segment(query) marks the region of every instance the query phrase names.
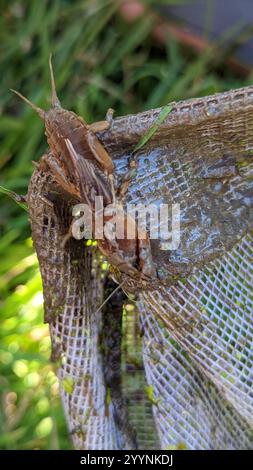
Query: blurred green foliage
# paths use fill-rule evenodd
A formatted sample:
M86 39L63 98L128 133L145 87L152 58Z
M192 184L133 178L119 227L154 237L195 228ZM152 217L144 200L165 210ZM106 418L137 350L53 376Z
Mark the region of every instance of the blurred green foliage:
M10 92L8 88L16 88L41 107L49 108L50 96L48 65L48 53L52 52L59 96L64 107L74 110L89 122L102 119L108 107L113 107L118 115L136 112L187 97L204 95L245 85L248 81L233 74L224 64L224 55L213 48L198 57L187 51L169 36L163 46L156 43L152 31L157 19L151 7L156 7L160 2L148 0L146 14L131 24L127 24L118 12L120 2L115 0L66 0L42 1L34 0L6 1L2 0L0 26L0 68L1 72L0 103L1 108L0 129L1 142L0 151L0 185L24 195L33 169L32 160L38 160L47 147L43 131L43 123L33 111ZM0 229L0 292L0 449L44 449L71 448L59 399L57 379L50 361L50 343L47 325L43 324L43 301L40 276L36 257L33 251L27 214L8 197L1 195Z

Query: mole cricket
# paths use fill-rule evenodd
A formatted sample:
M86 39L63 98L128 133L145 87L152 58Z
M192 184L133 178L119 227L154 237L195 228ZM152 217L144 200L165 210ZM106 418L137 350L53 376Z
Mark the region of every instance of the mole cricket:
M19 92L11 90L35 110L45 123L45 133L49 147L47 153L40 159L39 166L42 169L48 168L53 174L58 185L65 191L82 203L86 203L94 213L94 202L96 196L102 196L105 205L104 218L105 222L113 222L115 211L106 209L112 206L123 211L121 201L127 190L129 182L129 174L119 189L117 197L114 187L114 164L109 154L95 133L109 129L113 121L113 110L109 109L105 120L91 124L86 123L83 118L71 111L67 110L62 107L57 95L51 57L50 54L49 65L51 84L51 107L47 112L31 102ZM134 239L118 238L113 237L104 230L104 238L97 241L99 249L112 266L112 270L117 279L119 273L123 274L125 281L139 280L145 284L156 277L156 270L153 263L149 238L146 232L142 233L134 228L136 236ZM136 224L135 220L128 214L124 213L121 218L123 226L123 234L126 226Z

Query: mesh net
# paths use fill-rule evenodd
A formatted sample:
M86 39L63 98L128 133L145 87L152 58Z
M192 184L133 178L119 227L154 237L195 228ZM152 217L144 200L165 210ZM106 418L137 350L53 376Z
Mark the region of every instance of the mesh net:
M28 193L28 199L34 244L39 260L43 283L46 319L50 324L53 359L57 361L62 400L69 429L75 448L88 449L146 449L156 448L219 449L252 449L253 360L252 335L253 290L252 285L253 238L252 234L253 208L253 89L248 88L208 98L179 103L149 143L139 154L137 174L130 186L126 202L147 203L158 202L181 203L181 242L178 250L167 252L159 249L160 240L152 240L152 255L162 282L139 293L137 304L115 294L102 311L96 311L102 302L106 275L96 246L85 246L85 242L72 239L62 244L71 221L71 201L62 193L49 173L38 168L33 174ZM114 159L118 178L126 170L129 154L134 145L152 123L159 110L116 120L111 131L100 136Z
M227 255L209 265L207 269L193 276L183 284L179 282L176 288L172 287L163 294L143 294L142 299L142 320L145 332L143 349L147 380L151 387L154 401L153 410L162 448L183 446L192 449L247 449L252 447L252 326L252 289L251 285L252 271L253 239L248 235ZM157 319L162 319L167 327Z

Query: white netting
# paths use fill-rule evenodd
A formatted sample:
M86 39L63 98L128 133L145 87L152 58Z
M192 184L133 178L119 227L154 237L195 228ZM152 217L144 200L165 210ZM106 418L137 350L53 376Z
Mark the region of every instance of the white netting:
M246 449L252 447L253 408L253 326L252 322L253 300L252 289L253 263L253 238L249 234L230 253L208 265L204 271L194 275L184 283L180 283L163 294L142 294L142 320L144 335L143 353L147 380L152 388L154 402L153 409L162 448L181 445L191 449Z
M249 234L231 252L207 266L204 270L165 292L144 293L140 302L142 340L136 310L124 311L123 331L124 335L123 350L123 388L128 400L130 421L137 431L138 446L143 449L157 448L159 440L161 448L218 449L252 449L252 388L253 374L252 367L253 339L252 310L253 297L251 287L253 252L253 239ZM71 337L67 339L64 365L60 368L59 377L63 384L62 391L63 403L76 448L109 449L128 448L114 421L113 403L107 404L101 360L97 343L101 324L101 313L93 318L94 308L89 315L59 317L57 324L58 337L65 319ZM143 360L147 383L142 370L141 355L141 342L143 342ZM64 386L64 381L71 377L72 391ZM153 410L158 439L152 417L151 406ZM54 328L51 333L56 336Z
M157 243L152 244L152 254L160 276L170 281L167 288L158 284L157 289L141 291L138 303L140 314L127 302L123 314L122 362L120 367L119 354L121 331L120 309L114 322L114 305L109 303L104 311L95 313L102 301L104 278L98 253L94 247L85 247L84 242L71 239L63 247L62 242L71 222L69 202L61 194L50 174L36 169L31 181L28 197L34 243L39 259L43 282L46 317L50 324L54 360L59 360L58 373L63 404L74 447L88 449L122 449L136 448L136 438L139 448L246 449L253 447L253 366L253 291L252 287L253 267L252 207L253 193L252 161L253 143L253 90L249 88L229 94L179 104L150 147L146 147L140 154L137 175L129 189L129 202L157 201L179 202L182 207L182 242L179 250L168 254L159 252ZM119 176L125 171L129 154L135 141L152 122L155 111L151 117L147 114L119 119L110 133L103 137L116 161L116 172Z

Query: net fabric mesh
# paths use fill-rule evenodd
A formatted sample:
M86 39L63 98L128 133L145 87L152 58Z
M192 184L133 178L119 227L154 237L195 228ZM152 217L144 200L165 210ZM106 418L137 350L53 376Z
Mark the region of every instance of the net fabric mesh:
M251 88L244 91L238 91L232 97L227 94L180 103L170 113L168 119L150 142L138 154L137 176L130 185L127 196L127 202L142 205L165 203L170 207L174 203L180 204L181 233L180 246L174 251L164 251L160 249L160 239L151 241L153 259L156 264L160 278L169 283L175 275L188 275L194 269L200 268L209 261L231 249L234 245L248 230L252 229L253 219L253 165L252 161L253 143L253 93ZM121 124L126 127L126 133L133 141L149 127L158 113L153 111L148 118L145 114L127 117ZM122 133L123 144L115 149L112 144L107 147L116 154L116 170L119 175L125 174L128 162L127 158L131 153ZM110 138L119 141L118 126Z
M211 263L205 270L194 275L184 283L169 289L164 293L142 294L143 328L145 332L143 350L145 367L148 383L152 386L155 404L153 406L156 424L163 448L182 445L191 449L252 449L252 382L253 378L252 361L252 303L253 299L251 286L253 250L253 238L249 234L233 250L222 258Z
M252 263L253 259L252 230L253 221L252 108L252 87L231 93L178 104L157 138L140 152L137 176L129 188L128 202L158 202L180 203L181 215L181 243L179 249L168 253L156 252L156 245L151 246L160 277L167 280L180 273L180 277L167 287L158 286L152 293L148 290L141 293L140 302L144 335L143 340L143 360L150 391L156 425L162 447L204 448L252 448L252 311ZM128 132L134 140L134 128L143 133L143 127L139 130L136 117L131 116L126 122ZM118 170L121 175L125 170L125 149L118 155ZM140 121L145 128L145 115Z
M106 399L106 389L104 379L102 357L99 346L101 327L101 312L95 314L97 307L102 303L103 283L100 265L101 261L94 249L86 247L84 241L78 241L71 239L63 246L62 244L70 223L70 209L56 185L51 176L46 173L36 170L31 180L28 195L28 202L31 220L33 241L39 260L43 283L44 300L46 321L50 322L50 331L52 342L52 357L54 361L59 361L58 375L63 406L70 434L75 448L80 449L115 449L119 447L120 436L114 420L112 404L108 403Z
M123 331L122 352L122 366L123 388L125 395L128 399L129 416L129 420L131 424L136 431L138 446L141 449L155 449L159 448L159 441L154 423L152 412L152 404L148 397L146 390L147 382L145 377L144 368L142 344L142 331L139 312L136 304L126 303L123 313L123 323L122 327Z
M46 319L50 324L54 358L61 360L58 372L64 409L75 448L102 449L135 448L135 443L130 428L136 427L139 448L179 448L202 449L252 448L252 306L253 300L252 281L253 242L252 238L253 176L252 154L253 148L253 89L249 88L202 99L179 103L145 148L139 152L137 174L129 187L126 202L147 203L158 202L181 203L181 245L176 251L168 252L159 250L160 239L152 242L152 255L162 282L151 289L141 291L139 297L140 316L125 308L123 314L122 381L120 394L109 394L101 344L102 312L95 313L103 298L103 277L95 250L84 249L84 244L72 239L63 248L60 243L69 228L69 202L61 196L47 199L55 185L50 175L36 170L30 183L28 203L30 211L34 244L38 255L43 282ZM134 145L152 123L159 110L117 119L111 130L101 135L101 139L114 159L118 178L126 170L128 158ZM112 321L110 334L118 335L118 329ZM128 413L125 412L125 400L119 397L122 392L127 397ZM123 421L118 418L122 409Z

